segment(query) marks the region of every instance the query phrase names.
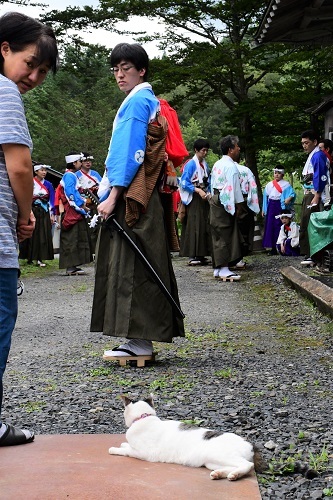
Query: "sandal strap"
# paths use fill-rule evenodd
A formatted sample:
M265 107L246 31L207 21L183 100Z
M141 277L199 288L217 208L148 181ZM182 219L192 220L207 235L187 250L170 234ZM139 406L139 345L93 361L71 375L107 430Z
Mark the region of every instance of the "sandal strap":
M121 352L127 353L128 355L137 357L138 355L132 351L128 349L124 348L116 347L112 349L112 351Z
M0 437L0 447L6 446L10 446L24 444L32 442L34 439L34 435L33 433L29 431L32 437L28 438L27 438L26 434L20 429L17 428L9 424L5 424L7 425L7 429L4 434Z

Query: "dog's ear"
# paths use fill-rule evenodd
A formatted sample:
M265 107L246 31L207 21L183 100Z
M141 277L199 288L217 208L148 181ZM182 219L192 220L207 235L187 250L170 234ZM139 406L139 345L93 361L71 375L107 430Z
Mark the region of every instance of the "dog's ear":
M150 394L150 396L144 400L147 403L153 408L154 408L153 398L153 394Z
M124 395L122 395L120 396L123 401L125 407L131 403L132 402L131 399Z

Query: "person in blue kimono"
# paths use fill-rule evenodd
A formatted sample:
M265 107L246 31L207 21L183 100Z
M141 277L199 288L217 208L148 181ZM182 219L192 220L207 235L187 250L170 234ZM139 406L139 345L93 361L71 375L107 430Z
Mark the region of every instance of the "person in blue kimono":
M296 193L290 183L284 179L284 175L285 171L282 165L278 164L273 170L274 179L266 185L263 195L263 200L262 215L265 216L265 223L263 240L262 244L264 248L270 249L269 254L272 255L277 255L276 243L280 232L280 219L275 217L278 215L285 209L293 211L293 208L296 197Z
M209 223L210 171L205 159L210 147L209 142L205 139L197 139L194 143L193 148L195 153L192 159L188 160L184 166L180 182L180 194L182 202L186 207L186 215L182 224L182 228L180 242L180 256L189 256L189 265L204 265L208 263L207 256L211 255L211 236L209 227Z
M71 152L65 157L66 163L66 171L60 182L60 196L64 209L61 219L60 248L59 255L59 269L66 269L66 275L70 276L75 275L82 275L86 272L78 266L92 262L92 248L89 228L87 220L89 213L89 209L86 204L86 199L80 195L80 186L79 181L75 173L81 166L82 153Z
M106 162L106 168L98 193L101 202L97 208L101 218L105 220L112 214L130 236L157 272L175 301L179 301L176 281L172 267L164 220L164 213L158 189L158 182L164 160L166 132L158 115L160 104L147 80L149 64L148 55L141 45L120 43L111 51L111 68L119 88L126 96L118 111L113 124L113 130ZM179 317L134 252L115 230L111 236L107 227L102 224L96 249L96 272L91 324L91 331L102 332L108 336L125 338L125 342L114 348L106 351L103 355L110 358L152 356L153 352L152 341L171 342L174 336L184 336L183 319ZM152 161L151 133L161 134L159 141L161 147Z

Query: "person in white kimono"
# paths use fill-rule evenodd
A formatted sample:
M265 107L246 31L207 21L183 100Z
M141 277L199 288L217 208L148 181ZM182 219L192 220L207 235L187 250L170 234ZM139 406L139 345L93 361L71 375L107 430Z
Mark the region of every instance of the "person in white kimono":
M239 262L235 263L235 269L240 270L245 268L246 264L243 259L243 258L251 253L253 249L253 244L255 225L255 216L259 213L260 209L258 195L258 190L256 181L253 172L247 166L237 163L237 167L239 172L239 178L242 192L246 206L247 214L245 217L238 219L238 225L243 238L242 247L242 259ZM231 268L233 267L231 263Z
M99 185L101 181L101 175L97 171L92 169L92 163L94 160L94 156L87 152L82 152L81 164L81 168L75 173L79 180L80 187L82 191L81 194L86 199L86 203L89 209L90 218L97 214L97 206L94 200L87 193L88 190L94 195L96 196L98 191ZM92 248L92 253L95 254L95 249L99 230L99 226L90 228L90 233Z
M290 211L284 211L279 215L275 217L281 220L282 224L278 238L276 243L276 247L279 254L285 256L300 256L299 237L299 228L298 224L294 221L292 221L293 215Z
M237 262L242 258L241 243L241 237L238 226L237 218L246 215L244 199L241 189L237 164L240 154L239 140L237 136L229 135L221 139L220 144L223 157L214 164L211 175L211 188L212 196L210 202L210 223L212 238L212 253L214 273L214 277L226 281L236 281L240 280L240 275L233 273L229 268L229 262Z

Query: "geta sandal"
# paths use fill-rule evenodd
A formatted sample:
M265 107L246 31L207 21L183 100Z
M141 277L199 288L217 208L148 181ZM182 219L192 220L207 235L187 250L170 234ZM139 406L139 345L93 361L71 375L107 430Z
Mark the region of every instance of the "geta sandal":
M7 425L7 429L4 434L0 438L0 447L18 445L30 443L34 440L34 432L28 431L30 433L30 437L27 437L25 433L20 429L8 424L4 424Z

